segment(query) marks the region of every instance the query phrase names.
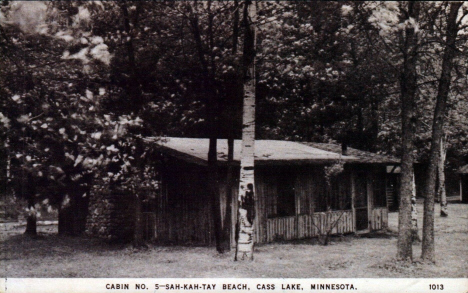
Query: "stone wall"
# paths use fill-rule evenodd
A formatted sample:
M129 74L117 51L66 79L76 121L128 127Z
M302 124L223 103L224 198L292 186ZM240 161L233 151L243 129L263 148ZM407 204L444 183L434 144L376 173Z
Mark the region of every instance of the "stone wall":
M88 218L86 224L86 235L97 237L114 242L129 242L133 239L133 235L135 223L135 203L133 195L131 194L116 190L100 190L97 188L93 188L90 197Z

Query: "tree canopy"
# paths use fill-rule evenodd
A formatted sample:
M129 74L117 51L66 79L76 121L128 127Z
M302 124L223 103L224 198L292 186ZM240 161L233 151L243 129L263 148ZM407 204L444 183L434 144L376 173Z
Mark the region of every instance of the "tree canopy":
M148 170L141 166L148 151L141 139L148 136L208 137L216 130L218 138L241 137L241 95L244 30L242 23L243 1L56 1L44 2L2 1L0 19L0 98L1 160L11 173L10 182L17 195L31 200L29 210L42 201L62 209L71 198L86 196L93 187L93 182L120 182L124 188L134 188L135 181L123 179L130 173L149 184ZM401 108L400 89L405 58L404 41L409 27L418 36L414 51L417 80L415 99L415 158L422 162L429 160L432 120L442 68L442 53L447 44L446 28L449 14L449 2L423 2L418 20L408 16L408 2L297 1L285 2L259 1L255 26L257 32L256 63L256 138L345 143L356 148L400 156L402 149ZM457 17L457 31L444 130L447 137L447 159L452 170L468 161L467 80L467 6L464 2ZM76 194L68 194L71 185Z

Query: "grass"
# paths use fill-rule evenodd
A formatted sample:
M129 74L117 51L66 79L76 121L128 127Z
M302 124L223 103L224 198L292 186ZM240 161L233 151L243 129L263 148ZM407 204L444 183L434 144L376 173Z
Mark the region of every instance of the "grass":
M255 262L232 262L233 253L217 254L213 247L164 247L152 246L147 250L134 251L130 246L109 245L98 240L82 237L57 237L55 226L42 226L38 238L31 238L21 234L23 227L4 226L1 238L1 277L146 277L151 278L174 277L231 277L276 278L285 277L304 278L397 277L430 278L451 277L468 278L468 204L449 204L449 218L439 218L439 211L436 206L435 230L436 244L436 265L424 264L418 261L421 251L421 244L414 244L415 263L411 264L400 263L395 260L396 248L397 213L389 213L389 232L362 237L355 236L335 237L328 246L316 245L314 241L306 240L287 243L274 243L255 247ZM422 206L418 205L420 225L422 227Z

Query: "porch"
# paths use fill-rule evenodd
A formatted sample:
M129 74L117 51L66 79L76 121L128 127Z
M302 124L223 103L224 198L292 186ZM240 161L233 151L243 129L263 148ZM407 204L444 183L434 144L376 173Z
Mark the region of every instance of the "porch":
M352 210L341 211L320 212L310 215L301 215L289 217L272 218L267 220L266 236L267 242L271 242L281 240L285 240L304 239L323 235L329 231L333 235L345 234L357 232L355 224ZM371 216L369 229L364 231L372 231L384 229L388 227L388 212L387 208L373 208Z

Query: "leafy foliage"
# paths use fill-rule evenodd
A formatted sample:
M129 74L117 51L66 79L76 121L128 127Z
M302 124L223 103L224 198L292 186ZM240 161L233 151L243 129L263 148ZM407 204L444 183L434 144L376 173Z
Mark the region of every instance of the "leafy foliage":
M206 115L214 109L220 113L216 120L218 137L226 137L234 124L234 137L241 138L239 87L241 80L243 30L240 17L244 1L177 1L173 2L157 1L82 1L14 2L2 1L0 20L0 117L1 161L11 161L11 179L18 196L43 201L58 208L64 203L70 190L80 197L89 193L91 186L120 186L134 192L139 185L154 186L149 177L158 170L144 168L149 156L149 149L141 139L146 136L175 136L206 137L211 134ZM407 2L315 2L311 1L281 2L258 2L257 33L257 137L261 139L281 139L326 142L342 142L357 148L399 155L401 150L400 76L404 59L400 46L405 27L414 27L419 34L418 55L417 127L416 140L418 160L427 161L434 103L441 69L441 53L444 46L448 2L422 3L420 20L402 21ZM458 19L461 25L457 41L459 50L456 54L446 124L448 159L453 169L468 161L466 112L468 107L464 94L467 86L466 71L467 7L465 3ZM217 102L212 104L213 95Z

